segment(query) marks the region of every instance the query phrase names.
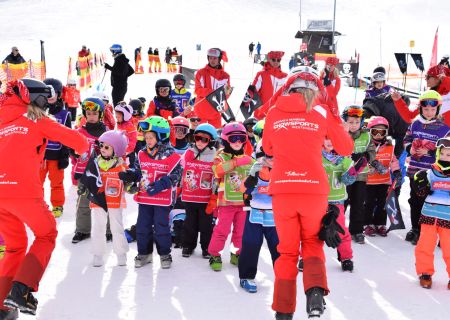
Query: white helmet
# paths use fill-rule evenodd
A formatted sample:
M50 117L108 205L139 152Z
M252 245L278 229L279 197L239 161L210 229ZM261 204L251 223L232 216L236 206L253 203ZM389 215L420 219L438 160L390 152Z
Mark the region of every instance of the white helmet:
M73 78L69 78L71 79L68 79L67 84L68 85L77 85L77 81Z
M95 92L92 96L100 99L104 101L110 102L109 101L109 97L106 93L97 91L98 92Z
M129 105L122 101L123 102L119 102L119 104L115 107L115 111L121 112L123 115L123 119L125 122L130 120L132 117L133 112L133 108Z
M319 74L317 70L316 69L309 66L298 66L294 67L290 70L289 77L295 74L300 72L304 72L311 73L318 77L319 77Z
M375 72L372 76L371 81L372 83L377 82L386 81L386 78L384 73L382 72Z

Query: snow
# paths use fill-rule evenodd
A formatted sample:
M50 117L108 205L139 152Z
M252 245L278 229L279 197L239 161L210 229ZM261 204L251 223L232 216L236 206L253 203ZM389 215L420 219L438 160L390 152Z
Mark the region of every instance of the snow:
M145 52L148 46L158 46L161 52L168 46L176 46L184 56L185 66L199 68L205 63L205 50L213 45L226 49L230 60L226 67L235 90L229 103L236 110L247 86L259 68L246 56L249 41L261 41L264 52L272 48L286 51L283 69L287 67L287 58L299 47L299 41L293 37L298 28L298 2L283 0L219 1L215 0L165 1L58 0L0 0L1 40L0 57L7 56L10 46L17 45L25 58L39 59L39 39L45 40L49 76L66 79L67 61L84 43L95 52L104 51L114 42L124 45L127 56L132 58L134 48L142 45ZM272 319L273 272L269 253L265 245L261 253L257 279L258 293L249 294L240 289L237 268L228 263L229 251L224 249L224 269L219 273L212 272L198 250L189 259L183 258L179 249L172 251L174 261L171 270L162 270L156 253L153 263L140 269L134 269L133 259L136 254L136 243L130 245L127 267L118 267L113 253L109 252L105 267L95 268L91 267L90 239L75 245L71 243L75 224L76 190L70 183L67 170L65 183L67 199L64 214L59 220L57 245L37 296L39 303L37 320L106 319ZM403 240L409 225L408 185L404 184L400 200L407 229L393 232L386 238L375 237L367 240L367 245L353 245L355 268L354 273L342 273L334 251L326 247L328 277L331 294L326 298L327 309L322 319L446 319L450 313L449 292L446 288L448 280L440 249L435 250L436 273L432 290L419 288L414 266L414 247ZM439 57L450 50L449 45L443 41L450 32L450 26L446 18L450 3L442 1L395 1L380 0L368 10L367 1L338 1L336 29L345 34L338 44L339 56L350 57L356 48L361 53L362 69L369 73L378 62L378 29L382 24L383 42L383 63L393 62L393 51L407 51L409 40L416 39L417 52L422 52L427 66L436 27L440 25ZM146 96L149 100L154 94L154 83L160 75L137 75L130 79L128 97ZM332 1L303 1L303 21L309 18L332 19ZM343 86L339 98L341 106L362 101L362 92ZM299 274L296 319L305 319L305 299ZM136 221L137 206L129 197L123 224L128 227ZM202 43L202 52L194 51L197 43ZM22 314L19 319L33 319ZM407 5L418 10L407 10Z

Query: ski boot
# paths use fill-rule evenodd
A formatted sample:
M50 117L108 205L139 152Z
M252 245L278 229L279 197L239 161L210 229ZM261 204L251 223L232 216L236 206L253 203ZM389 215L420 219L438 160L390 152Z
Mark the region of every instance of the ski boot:
M286 313L276 312L275 316L275 320L292 320L293 318L293 313Z
M135 258L135 268L139 268L147 264L152 263L152 254L144 255L140 255L138 254Z
M117 255L117 265L120 266L126 266L127 262L127 255L125 254L121 254Z
M213 271L221 271L222 267L222 263L221 256L211 256L209 260L209 262L210 266Z
M210 259L211 255L209 254L208 250L204 249L202 251L202 257L205 259Z
M254 280L252 279L240 279L240 286L245 290L250 293L256 293L257 291L257 286Z
M5 245L0 245L0 260L3 258L5 253L6 249Z
M90 233L86 233L76 232L72 240L72 243L75 244L80 242L86 239L90 238Z
M99 267L104 266L102 265L104 264L103 257L99 255L94 255L93 260L93 264L92 262L93 267Z
M36 311L38 302L36 298L32 295L31 291L32 289L22 283L14 281L11 289L4 301L3 305L11 309L19 309L23 313L27 314L36 315Z
M352 235L352 240L359 244L364 244L365 242L365 237L363 233L360 233Z
M238 266L239 259L239 255L237 254L231 253L230 262L233 265Z
M367 225L366 227L365 225L364 231L364 235L369 237L373 237L376 236L377 231L376 230L374 226L372 225Z
M324 289L323 289L319 287L314 287L307 290L306 293L307 298L306 309L308 316L308 318L319 317L323 314L325 308L324 304Z
M412 240L416 239L417 238L419 234L419 230L414 228L413 228L406 234L405 241L412 242Z
M162 255L160 256L161 268L164 269L169 269L171 266L172 262L172 258L171 254L167 254L169 255Z
M108 234L108 233L104 236L106 236L106 241L108 242L112 242L113 238L112 234Z
M183 248L182 251L182 257L186 257L187 258L191 256L193 252L194 251L188 248Z
M301 258L300 257L298 264L298 268L299 272L303 272L303 267L304 267L303 263L303 259Z
M354 267L353 262L351 259L349 259L341 261L341 267L343 271L347 271L352 272Z
M420 283L421 287L428 289L430 289L432 285L432 279L430 275L426 274L422 274L419 278Z
M12 309L6 310L0 309L0 320L14 320L18 319L18 310L16 309Z
M57 206L52 209L52 212L55 218L60 218L63 213L63 207L61 206Z
M377 226L376 227L376 232L379 236L383 237L387 237L388 233L386 227L387 226L381 225Z

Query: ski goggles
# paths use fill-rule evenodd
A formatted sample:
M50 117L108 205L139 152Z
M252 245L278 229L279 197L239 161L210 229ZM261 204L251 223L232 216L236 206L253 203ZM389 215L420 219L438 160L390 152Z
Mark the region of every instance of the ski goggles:
M100 105L92 101L84 101L82 105L83 109L91 111L100 111L102 109Z
M435 107L439 106L439 101L434 99L424 99L426 100L421 100L419 103L421 107L426 107L428 106Z
M205 143L209 143L209 142L211 139L207 137L200 135L196 134L195 136L194 134L194 140L197 142L201 141L201 142Z
M281 59L270 59L271 61L276 62L281 62Z
M247 140L247 136L245 135L232 135L228 137L228 141L231 143L238 143L236 142L245 143Z
M436 147L439 148L443 147L446 148L450 148L450 138L443 138L439 139L436 143Z
M181 80L177 80L179 81L175 81L174 84L177 85L183 85L184 87L185 83L185 82Z
M201 120L201 118L200 118L192 117L194 118L190 118L189 121L192 122L200 122Z
M374 128L370 129L371 134L374 136L378 135L382 136L386 136L388 131L388 129L381 129Z
M176 135L177 134L187 134L189 130L189 128L185 127L174 127Z
M158 92L163 93L167 93L171 90L170 89L169 87L160 87L159 89L158 87Z
M364 110L363 109L355 108L351 108L353 109L348 109L347 112L348 116L353 117L357 117L359 118L363 116L364 112Z
M138 131L142 132L146 132L150 131L152 126L151 125L149 122L145 121L140 121L142 122L138 122Z

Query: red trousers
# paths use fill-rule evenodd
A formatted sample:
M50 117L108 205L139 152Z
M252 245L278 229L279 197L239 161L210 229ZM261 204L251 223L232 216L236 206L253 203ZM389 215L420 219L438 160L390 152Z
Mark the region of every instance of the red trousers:
M58 160L45 160L41 166L40 173L40 178L43 185L48 174L50 182L51 192L50 201L53 207L63 206L65 202L65 194L63 180L64 182L64 170L58 168Z
M420 238L415 249L416 267L416 271L418 275L424 274L433 275L435 271L434 268L434 252L436 248L438 235L442 252L442 256L445 262L448 275L450 279L450 229L441 227L434 225L421 224Z
M39 283L47 266L55 246L55 242L57 235L56 223L53 215L49 210L47 205L43 199L21 198L15 199L0 199L0 233L3 237L7 248L4 257L0 262L0 309L4 308L3 303L4 299L11 288L12 281L17 281L27 285L35 291L38 290ZM28 241L25 224L31 229L35 237L34 241L27 254Z
M298 272L297 266L299 258L300 243L302 248L302 253L304 265L303 276L303 282L305 291L313 287L319 287L324 289L328 294L327 280L325 266L325 258L323 248L323 241L319 240L318 235L321 225L321 221L326 212L328 203L326 194L322 195L306 194L275 194L272 198L275 224L279 239L278 251L281 256L276 260L274 268L275 276L275 284L272 308L276 311L286 313L291 313L295 312L296 304L296 279Z

